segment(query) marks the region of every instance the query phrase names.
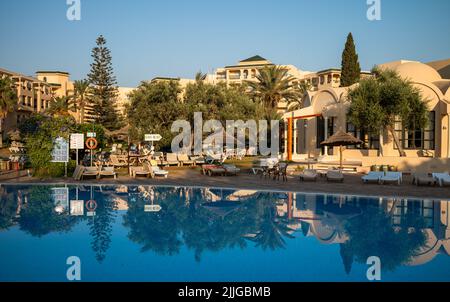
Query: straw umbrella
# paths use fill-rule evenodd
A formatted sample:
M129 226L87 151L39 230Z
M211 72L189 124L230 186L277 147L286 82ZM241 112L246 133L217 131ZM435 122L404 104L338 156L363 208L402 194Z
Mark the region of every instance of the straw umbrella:
M322 146L328 146L333 147L338 146L340 147L339 152L340 150L340 169L342 172L343 168L343 146L356 145L363 143L362 141L349 134L339 130L337 133L330 137L328 139L321 143Z

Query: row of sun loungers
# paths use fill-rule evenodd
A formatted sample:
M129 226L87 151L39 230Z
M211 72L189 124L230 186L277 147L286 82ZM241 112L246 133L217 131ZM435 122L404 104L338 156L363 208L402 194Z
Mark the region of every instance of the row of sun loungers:
M317 181L320 175L319 174L316 170L310 169L306 169L299 176L301 181ZM343 173L339 170L328 170L325 175L327 180L327 181L334 182L342 182L344 181L344 177Z
M94 177L98 179L100 179L103 177L112 177L116 179L118 174L114 171L114 167L91 167L77 166L74 172L73 177L75 180L82 180L89 177L90 178Z
M114 171L115 167L107 167L97 166L91 167L77 166L74 172L73 178L76 180L83 180L86 178L93 178L100 179L103 177L112 177L117 180L118 173ZM142 176L154 178L155 177L161 177L168 178L169 172L162 169L158 166L156 161L152 160L152 161L143 164L143 166L135 167L131 167L130 176L135 178L138 176Z
M365 183L370 183L389 184L395 184L399 185L401 184L403 180L402 173L400 172L369 172L368 174L362 177L362 181Z
M152 161L149 163L145 163L143 166L139 167L132 167L131 172L131 176L135 178L138 176L143 176L152 178L157 177L162 177L167 178L169 174L169 172L165 170L162 169L158 166L156 161Z
M157 160L160 165L167 166L192 166L205 163L205 160L201 157L190 157L186 154L167 153L165 157L162 152L158 152L153 155L145 156L139 158L139 162L141 163L147 162L153 159ZM110 160L108 165L116 168L123 168L128 166L128 158L126 155L122 155L110 154ZM133 158L132 160L137 160ZM135 164L134 163L129 164Z
M236 176L240 171L241 170L234 165L228 164L219 165L211 164L207 164L202 166L202 174L205 175L211 176L218 175L234 175Z
M392 184L402 185L403 179L403 174L400 172L369 172L368 174L362 177L362 182L367 183ZM422 173L417 173L413 175L413 184L418 186L421 185L438 185L442 187L450 185L450 175L447 173L434 173L430 174Z

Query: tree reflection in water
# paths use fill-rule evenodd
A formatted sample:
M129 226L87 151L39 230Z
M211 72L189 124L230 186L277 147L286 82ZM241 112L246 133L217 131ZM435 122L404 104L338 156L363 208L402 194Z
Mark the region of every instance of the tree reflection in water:
M55 212L55 204L52 195L51 187L38 186L34 186L29 189L27 201L28 202L21 205L20 217L19 217L18 222L21 230L34 236L39 237L55 232L60 233L69 232L76 223L80 220L75 217L64 215L60 215ZM18 198L23 198L21 191L18 191Z
M92 249L95 253L96 259L100 263L104 261L106 255L111 243L111 239L113 228L112 226L114 222L117 215L116 210L117 208L115 203L111 196L104 196L100 197L98 192L96 192L97 197L94 199L97 203L97 207L95 216L88 218L88 225L90 230L90 234L92 238L91 245Z
M243 198L229 199L235 191L185 188L146 187L152 194L151 200L134 186L130 186L123 197L126 204L123 224L128 230L128 238L141 246L141 252L152 251L160 255L178 255L183 246L194 252L196 261L201 261L203 253L207 251L216 252L229 248L245 249L249 244L264 250L273 250L285 248L290 240L298 236L310 236L319 230L338 234L338 240L331 242L340 244L340 253L345 271L349 274L354 262L365 264L369 256L380 256L383 270L393 270L399 266L407 264L425 245L427 237L422 230L426 228L421 216L411 210L403 216L400 223L393 225L392 213L385 210L379 200L361 199L358 204L352 203L351 198L328 201L318 195L305 207L307 203L298 201L299 208L291 204L292 200L281 200L278 193L255 192ZM0 190L0 230L7 229L16 225L23 231L34 236L39 237L55 232L69 232L79 221L86 220L91 238L91 246L99 263L104 260L111 243L113 228L118 214L115 199L116 187L88 191L81 197L84 201L94 198L98 205L95 217L62 215L56 213L51 188L46 186L3 187ZM152 203L162 206L160 212L145 212L144 207ZM314 220L302 219L306 215L313 215ZM76 198L72 187L70 200ZM320 227L313 223L323 223ZM306 200L299 195L297 199ZM293 215L295 210L299 216Z
M15 219L19 208L18 204L18 200L17 191L10 191L5 187L0 187L0 230L6 230L10 227L14 225Z
M399 266L406 264L414 257L425 244L427 239L425 233L421 230L424 226L423 220L415 215L405 219L401 226L392 227L392 218L379 208L369 207L360 215L347 221L345 228L348 234L350 240L341 246L341 253L345 269L349 273L352 260L365 264L368 258L372 256L376 256L380 258L383 270L392 271Z
M129 239L142 245L142 251L152 250L160 254L171 255L178 253L182 244L195 252L195 259L200 262L202 253L206 250L215 252L227 248L238 248L243 249L247 246L246 239L255 242L258 247L274 250L285 246L285 238L295 238L289 234L294 231L287 226L288 222L277 217L276 212L276 205L273 201L275 195L265 194L259 194L243 202L235 202L237 205L210 206L207 200L205 190L180 188L168 189L155 189L155 203L162 206L162 210L157 213L144 213L144 205L149 202L140 195L129 205L129 209L124 218L124 225L130 228Z

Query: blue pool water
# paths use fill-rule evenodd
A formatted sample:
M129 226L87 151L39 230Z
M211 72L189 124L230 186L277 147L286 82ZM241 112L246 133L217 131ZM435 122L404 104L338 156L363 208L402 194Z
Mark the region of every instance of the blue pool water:
M381 260L381 281L450 281L450 207L448 201L430 200L414 200L232 190L137 186L18 186L1 185L0 190L0 281L67 281L66 272L71 266L66 263L68 257L75 256L81 260L81 281L367 281L367 272L371 265L366 264L368 257L375 256Z

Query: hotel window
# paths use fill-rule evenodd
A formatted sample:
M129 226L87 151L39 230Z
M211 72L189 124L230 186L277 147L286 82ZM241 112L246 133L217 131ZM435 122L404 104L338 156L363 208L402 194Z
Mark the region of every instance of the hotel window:
M320 76L320 85L323 85L325 80L324 77L325 76Z
M245 70L243 73L244 80L245 79L247 79L249 74L248 70Z
M324 150L323 146L321 144L325 139L325 120L322 116L316 118L316 129L317 139L316 146L318 149L322 149L322 151Z
M375 134L370 134L365 131L366 130L360 129L359 129L353 125L354 124L348 122L346 127L347 129L347 133L351 134L355 137L363 141L363 144L359 145L354 145L346 147L349 149L363 149L368 150L366 149L379 150L380 146L379 135Z
M328 75L327 78L327 83L330 84L332 80L332 76L330 75Z
M402 145L403 149L418 150L416 149L425 150L435 150L435 112L431 111L429 114L429 122L427 127L423 129L418 129L410 130L405 128L402 122L399 118L395 120L395 131L399 140ZM397 149L397 146L394 148Z

